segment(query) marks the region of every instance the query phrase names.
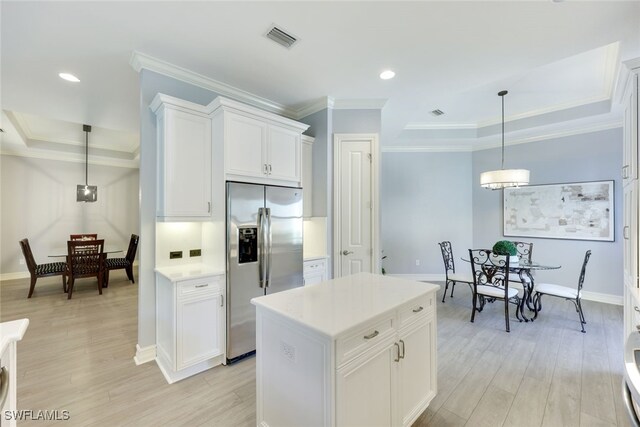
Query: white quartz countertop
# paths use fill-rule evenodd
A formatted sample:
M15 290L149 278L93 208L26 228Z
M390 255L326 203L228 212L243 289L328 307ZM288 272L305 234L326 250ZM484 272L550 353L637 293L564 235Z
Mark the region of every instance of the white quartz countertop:
M333 338L350 328L423 295L437 291L441 286L434 284L414 281L367 273L360 273L355 275L343 277L314 285L296 288L290 290L251 299L252 304L284 316L321 333Z
M17 320L4 322L0 323L0 354L4 353L5 350L9 344L15 341L20 341L23 337L26 331L29 324L29 319L26 318Z
M155 269L156 272L164 276L171 281L175 282L176 281L192 279L198 279L204 277L219 275L223 275L225 271L218 270L206 265L198 263L199 264L186 264L164 267L159 267Z

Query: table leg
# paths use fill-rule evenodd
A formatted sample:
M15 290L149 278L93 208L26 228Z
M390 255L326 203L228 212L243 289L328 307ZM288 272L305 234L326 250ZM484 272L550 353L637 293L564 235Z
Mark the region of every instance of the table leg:
M526 317L524 313L524 309L525 303L528 309L532 311L534 310L531 307L531 295L533 291L533 278L529 270L525 269L521 269L518 273L523 287L523 297L520 306L520 313L525 321L528 322L529 320L534 321Z

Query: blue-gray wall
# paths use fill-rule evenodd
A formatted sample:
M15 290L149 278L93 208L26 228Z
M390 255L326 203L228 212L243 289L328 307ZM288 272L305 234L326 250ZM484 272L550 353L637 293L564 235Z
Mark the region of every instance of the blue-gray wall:
M623 294L622 198L622 184L619 179L622 159L622 129L618 128L588 134L584 134L505 147L505 168L529 168L531 175L531 184L544 184L604 180L615 180L615 242L521 238L534 243L534 258L541 263L559 264L563 267L559 270L538 272L535 280L576 286L585 251L591 248L592 254L587 271L584 287L585 291L619 296ZM492 191L481 188L479 184L479 173L500 168L500 150L498 148L473 152L473 242L475 247L489 247L503 236L502 191Z
M472 192L471 153L403 152L384 152L382 156L381 172L382 226L381 246L387 258L383 262L386 272L393 274L410 274L431 275L444 273L442 257L437 243L446 240L451 241L455 256L461 256L472 244L473 233L472 226ZM416 260L420 260L420 265L416 266Z
M209 103L219 95L214 92L165 76L143 69L140 73L140 220L139 267L138 330L138 346L143 347L155 344L155 275L154 271L155 261L156 233L155 220L156 216L157 166L156 117L149 107L156 94L161 93L204 105Z

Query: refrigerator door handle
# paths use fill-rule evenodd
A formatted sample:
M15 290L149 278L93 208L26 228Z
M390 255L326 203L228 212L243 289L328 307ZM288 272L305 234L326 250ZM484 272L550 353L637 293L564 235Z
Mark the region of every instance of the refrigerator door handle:
M272 247L272 243L271 220L271 212L270 208L265 208L266 213L267 229L266 233L267 237L266 244L266 260L265 287L269 287L271 279L271 269Z
M258 261L259 283L259 287L263 288L265 284L265 254L264 225L264 208L259 208L257 222L258 230L259 246Z

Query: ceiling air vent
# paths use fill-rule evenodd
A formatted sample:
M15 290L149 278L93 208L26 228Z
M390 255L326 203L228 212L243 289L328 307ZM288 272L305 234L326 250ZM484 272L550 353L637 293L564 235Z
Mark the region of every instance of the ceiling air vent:
M436 109L432 111L429 113L436 117L439 116L444 115L444 113L443 111L439 109Z
M291 48L297 41L297 38L289 34L283 30L275 26L273 26L266 35L266 37L287 48Z

